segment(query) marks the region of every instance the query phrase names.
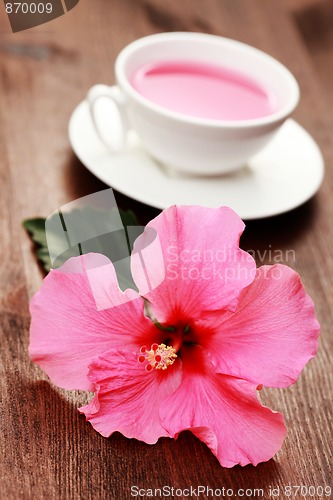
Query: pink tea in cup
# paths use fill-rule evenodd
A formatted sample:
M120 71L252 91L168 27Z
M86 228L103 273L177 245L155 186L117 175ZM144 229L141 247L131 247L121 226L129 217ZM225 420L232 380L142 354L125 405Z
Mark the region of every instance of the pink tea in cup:
M258 82L252 79L245 74L226 67L193 61L180 61L165 61L148 63L140 67L130 78L130 82L134 89L144 97L154 103L175 112L203 119L228 121L245 120L260 118L270 115L278 110L278 104L276 96Z

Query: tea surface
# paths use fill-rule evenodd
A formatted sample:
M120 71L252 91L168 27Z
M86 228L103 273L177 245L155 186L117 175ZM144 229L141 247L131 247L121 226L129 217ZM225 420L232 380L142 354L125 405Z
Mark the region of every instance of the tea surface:
M274 95L259 83L244 74L222 66L190 61L164 61L151 63L142 66L134 73L130 79L131 84L142 96L156 104L173 111L183 114L205 119L220 120L243 120L259 118L272 114L278 109L277 101Z

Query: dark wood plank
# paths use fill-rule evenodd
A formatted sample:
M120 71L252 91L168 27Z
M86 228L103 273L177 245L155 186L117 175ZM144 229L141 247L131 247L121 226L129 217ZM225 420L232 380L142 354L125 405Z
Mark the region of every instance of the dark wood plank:
M0 8L0 225L1 229L0 264L0 499L115 499L130 498L130 485L152 488L167 485L183 488L200 484L216 488L263 488L268 499L269 488L287 485L323 485L331 483L330 469L332 434L332 384L330 354L332 350L332 286L333 266L331 246L333 239L332 169L333 151L331 135L333 115L329 83L331 63L325 65L326 57L333 61L333 45L324 37L318 37L314 23L309 27L311 15L304 9L273 0L204 0L161 0L81 0L78 6L69 13L47 25L26 32L11 34L6 16ZM294 250L296 257L287 262L298 271L315 302L322 329L321 343L318 355L306 368L296 385L286 390L266 390L262 398L271 407L284 413L289 432L283 448L274 460L256 467L222 469L207 448L189 433L182 434L177 442L163 438L154 446L127 439L118 434L107 440L97 434L75 409L86 400L86 395L61 391L53 387L39 369L30 364L27 353L29 321L28 300L41 284L42 274L34 259L29 239L20 226L22 219L36 215L47 215L64 203L104 187L73 157L67 137L67 123L73 109L95 82L113 83L113 62L120 49L132 40L150 33L171 30L188 30L208 32L239 39L265 50L285 63L295 74L301 84L302 100L294 117L315 136L324 153L327 166L325 183L315 199L289 214L267 220L248 223L242 246L262 253L268 249ZM119 195L119 203L138 212L142 222L146 222L158 212ZM272 263L267 253L264 263Z

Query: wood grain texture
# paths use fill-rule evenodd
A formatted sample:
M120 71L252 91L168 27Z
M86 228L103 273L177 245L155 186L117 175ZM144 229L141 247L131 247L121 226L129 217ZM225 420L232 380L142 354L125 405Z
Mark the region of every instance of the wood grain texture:
M152 488L168 485L181 488L202 484L217 488L263 488L267 499L270 487L289 485L331 485L332 436L333 266L333 147L332 143L333 103L330 76L333 70L333 44L327 16L333 21L332 5L329 1L281 2L274 0L98 0L82 0L71 12L47 25L13 35L0 5L0 229L0 499L130 499L130 485ZM43 275L35 260L29 239L21 227L22 219L34 216L46 216L64 203L106 187L85 170L71 152L67 136L67 125L71 112L93 83L113 83L113 62L119 50L132 40L151 33L174 30L202 31L235 38L267 51L289 67L299 81L303 97L294 117L313 134L323 151L327 167L325 182L315 199L286 215L249 223L242 241L243 248L263 253L267 249L293 250L295 256L288 263L299 272L315 303L322 329L319 353L305 369L296 385L286 390L266 390L263 396L264 402L285 415L288 433L284 446L274 459L257 467L222 469L205 445L185 431L177 441L162 439L153 447L117 434L106 440L97 434L75 409L86 400L86 394L61 391L53 387L39 369L31 364L27 355L29 322L28 302L32 295L40 286ZM143 224L156 215L157 211L117 194L119 205L137 212ZM316 26L318 21L325 25L326 35ZM268 254L263 262L272 264Z

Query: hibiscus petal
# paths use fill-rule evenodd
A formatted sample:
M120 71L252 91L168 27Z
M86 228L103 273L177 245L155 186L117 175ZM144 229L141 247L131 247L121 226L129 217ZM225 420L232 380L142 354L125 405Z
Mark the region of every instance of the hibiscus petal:
M128 438L135 438L150 444L155 444L160 437L170 437L170 435L161 424L159 413L159 408L163 401L178 388L181 381L181 364L180 359L165 370L152 370L148 373L142 364L138 362L138 353L112 350L95 359L90 366L89 379L97 388L97 394L90 404L78 410L85 414L87 419L97 431L105 437L109 437L113 432L118 431Z
M244 229L244 223L234 211L227 207L223 207L214 209L194 206L173 206L166 210L148 224L144 233L136 240L131 260L133 277L140 291L149 301L155 314L160 322L167 321L176 312L193 319L200 316L202 312L225 308L235 310L240 291L254 280L255 272L255 264L253 258L247 253L239 249L239 238ZM149 245L152 229L156 230L163 256L156 255L156 240L154 245ZM147 280L150 284L150 290L147 294ZM146 263L143 271L142 260Z
M156 337L153 332L156 328L148 318L144 316L144 301L135 291L129 290L123 292L119 289L114 267L107 257L97 254L89 254L69 259L61 268L51 271L44 281L42 288L33 298L30 306L31 314L30 345L29 352L32 359L41 366L55 384L66 389L92 390L93 386L87 377L88 367L93 358L115 347L132 346L137 349L144 344L150 345Z
M274 387L286 387L295 382L306 363L315 355L318 345L319 325L316 319L312 300L307 294L301 282L299 275L286 265L262 266L257 271L257 275L253 283L240 294L238 309L235 313L223 316L220 320L217 314L211 316L210 323L214 324L219 333L207 338L202 338L202 345L207 349L218 372L246 379L254 383Z
M255 386L246 381L215 373L213 367L204 366L201 359L194 353L186 355L182 366L183 380L176 392L165 400L160 411L162 423L171 435L177 435L184 430L189 430L207 445L218 459L222 466L229 467L239 464L244 466L250 463L254 465L269 460L281 448L286 432L282 415L272 411L258 402L255 392Z

